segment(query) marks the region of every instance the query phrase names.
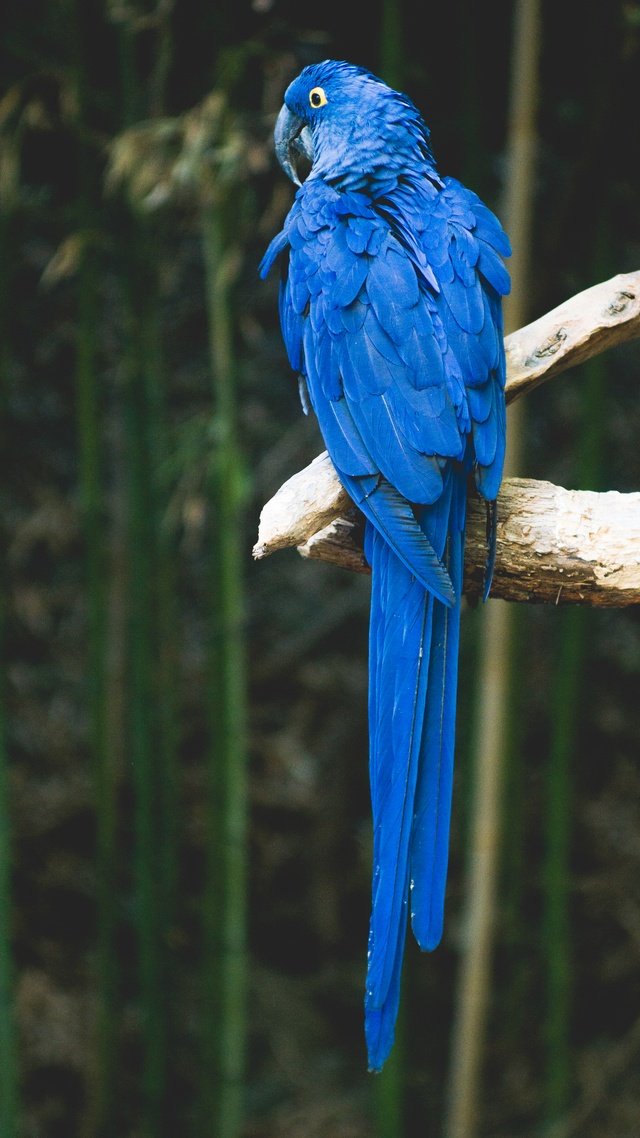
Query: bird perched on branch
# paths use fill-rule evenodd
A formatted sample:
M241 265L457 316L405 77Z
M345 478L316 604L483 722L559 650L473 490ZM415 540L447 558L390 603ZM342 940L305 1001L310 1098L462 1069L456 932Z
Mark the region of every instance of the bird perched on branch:
M303 409L313 408L340 480L366 518L365 552L372 568L369 677L370 780L373 815L373 880L364 1022L371 1070L380 1070L391 1049L399 1000L401 969L408 919L421 949L434 949L442 935L451 802L467 480L470 474L489 505L497 498L505 451L504 359L501 298L510 288L502 259L511 249L498 220L471 190L437 172L425 124L412 102L365 70L343 62L327 61L305 68L287 90L275 131L275 150L282 167L299 188L281 233L272 241L260 267L263 277L281 254L280 318L291 367L299 374ZM487 597L495 552L495 512L488 506ZM300 155L312 165L302 185L297 171Z

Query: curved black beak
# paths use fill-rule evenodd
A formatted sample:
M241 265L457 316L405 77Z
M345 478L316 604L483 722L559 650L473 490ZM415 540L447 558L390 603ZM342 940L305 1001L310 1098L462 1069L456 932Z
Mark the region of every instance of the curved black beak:
M301 154L313 163L314 152L311 132L307 124L297 115L288 108L285 103L279 113L274 132L274 140L276 157L286 174L297 186L301 185L296 166L298 156Z

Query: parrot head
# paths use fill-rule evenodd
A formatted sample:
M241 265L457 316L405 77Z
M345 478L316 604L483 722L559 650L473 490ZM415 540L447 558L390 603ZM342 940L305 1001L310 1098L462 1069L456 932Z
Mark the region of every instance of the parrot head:
M385 168L391 173L399 173L403 166L415 170L416 164L434 168L429 143L429 133L417 109L407 97L393 90L368 71L345 62L327 61L307 67L288 87L275 129L275 148L277 158L286 173L297 186L301 185L297 165L301 154L312 163L312 175L331 182L354 187L375 172Z

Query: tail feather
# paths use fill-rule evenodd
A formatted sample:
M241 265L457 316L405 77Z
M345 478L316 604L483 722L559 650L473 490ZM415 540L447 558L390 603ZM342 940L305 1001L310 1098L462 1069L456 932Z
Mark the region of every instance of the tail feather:
M428 656L433 600L399 560L382 537L375 530L372 537L373 553L372 616L371 620L369 713L372 726L370 772L374 834L373 902L370 935L370 950L367 992L371 1006L381 1006L388 990L396 956L397 932L407 900L406 886L415 789L426 699Z
M413 928L421 947L428 947L441 930L450 810L460 600L452 607L437 600L407 568L377 529L368 523L365 549L372 568L369 705L371 798L374 823L372 904L365 1006L365 1024L370 1065L375 1071L382 1066L392 1046L399 998L401 969L411 891ZM446 480L442 498L425 512L419 523L436 556L446 563L459 599L461 588L464 511L464 476L457 471Z
M411 573L421 580L424 586L445 603L451 605L455 604L456 596L448 573L416 519L413 508L383 476L351 477L338 470L341 481L366 518L385 538L388 544ZM438 513L441 509L442 497L429 510Z
M398 925L397 934L393 951L393 966L385 999L379 1007L375 1005L367 992L365 999L365 1033L368 1053L369 1071L379 1071L387 1058L393 1044L400 997L400 986L402 965L407 928L407 908L408 882L405 882L403 912Z
M440 941L443 928L445 891L447 874L454 757L460 622L460 604L448 609L435 601L424 727L422 738L411 841L411 919L414 934L422 950L432 950ZM446 561L458 598L462 591L465 509L466 505L464 480L461 475L453 480Z

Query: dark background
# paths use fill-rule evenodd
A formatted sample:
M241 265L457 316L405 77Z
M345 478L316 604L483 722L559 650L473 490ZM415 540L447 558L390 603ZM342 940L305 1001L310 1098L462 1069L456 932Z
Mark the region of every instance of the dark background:
M261 504L322 447L315 427L302 416L277 324L277 280L259 281L256 268L293 195L272 157L271 133L285 86L304 64L330 56L365 65L409 93L425 115L440 171L463 179L500 213L511 57L512 4L290 3L40 1L4 5L0 19L0 211L2 692L0 699L0 951L2 1138L151 1137L227 1134L210 1103L225 1094L218 1068L220 997L227 976L215 929L224 906L243 908L215 878L228 787L248 742L246 1053L243 1133L252 1138L358 1138L374 1134L439 1135L441 1129L463 902L462 873L471 781L471 735L478 612L464 616L457 775L447 919L443 945L427 959L409 945L401 1036L393 1078L366 1075L362 1006L370 884L366 722L367 580L284 553L256 565L250 555ZM534 1136L554 1114L565 1119L563 1134L624 1138L640 1133L640 624L635 609L601 612L522 607L513 661L511 752L504 799L501 883L479 1131L486 1136ZM528 308L532 319L588 285L640 266L637 98L640 69L640 4L556 1L543 5L533 252ZM555 380L527 398L523 474L578 488L640 490L640 356L632 344ZM128 127L186 114L216 89L227 103L188 179L152 210L140 198L161 182L180 146L151 128L123 153L124 175L104 186L113 139ZM225 625L216 564L230 526L239 539L248 700L230 724L220 703L225 630L238 644L237 607ZM570 858L565 903L549 941L549 801L564 796L553 822ZM206 289L227 253L235 266L221 316ZM237 397L236 434L224 437L223 389ZM242 508L224 512L225 471L243 495ZM219 260L203 259L203 233L218 239ZM240 154L224 182L224 146ZM229 335L226 364L216 351ZM560 1017L548 1005L561 993Z

